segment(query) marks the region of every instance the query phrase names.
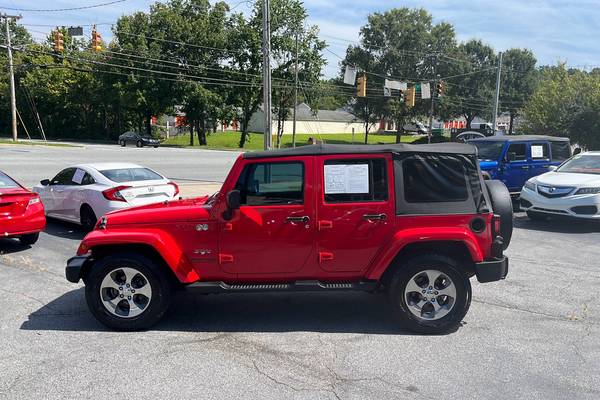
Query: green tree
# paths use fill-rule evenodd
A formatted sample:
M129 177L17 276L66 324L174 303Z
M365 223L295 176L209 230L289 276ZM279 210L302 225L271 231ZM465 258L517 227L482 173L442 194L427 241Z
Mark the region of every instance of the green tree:
M537 61L535 57L531 51L526 49L511 49L503 53L502 68L500 109L509 112L510 117L509 128L509 134L513 133L514 120L520 113L523 105L527 102L533 93L536 83L536 70L535 66Z

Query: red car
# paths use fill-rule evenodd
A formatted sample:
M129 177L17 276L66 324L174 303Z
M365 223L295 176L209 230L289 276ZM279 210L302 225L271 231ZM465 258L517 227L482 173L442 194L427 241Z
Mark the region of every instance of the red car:
M512 203L506 187L499 181L483 181L474 146L462 144L400 145L364 146L313 145L292 149L244 154L237 159L220 192L210 197L160 203L107 214L82 241L75 256L67 262L66 277L71 282L85 281L87 303L94 316L109 327L124 330L146 329L158 321L167 310L172 290L183 287L205 293L232 293L270 291L362 291L387 293L395 316L405 328L424 333L440 333L456 328L467 312L471 301L470 278L474 276L482 283L504 279L508 271L508 260L503 254L512 234Z
M40 232L44 230L46 222L43 205L38 195L30 191L21 185L4 173L0 171L0 237L17 237L25 245L33 245L38 239Z

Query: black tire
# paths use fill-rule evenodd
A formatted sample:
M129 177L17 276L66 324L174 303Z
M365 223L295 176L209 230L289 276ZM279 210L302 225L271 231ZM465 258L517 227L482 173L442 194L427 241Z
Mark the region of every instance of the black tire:
M110 328L121 331L134 331L148 329L157 323L163 316L168 309L171 299L171 287L169 278L163 268L150 259L134 253L122 253L105 257L90 267L90 271L85 280L86 285L85 290L86 301L91 312L101 323ZM104 306L101 291L102 282L107 275L118 268L134 268L146 277L152 291L152 297L147 306L140 315L129 318L117 316L112 313Z
M19 237L21 244L30 246L34 244L38 241L39 237L39 233L32 233L34 234L30 234L24 235Z
M124 140L120 140L119 143L121 147L125 147L126 146L126 142Z
M439 255L423 255L410 259L399 266L392 277L388 291L389 299L395 316L402 326L414 332L425 334L441 334L455 330L459 325L469 309L471 300L471 285L468 277L457 261L448 257ZM430 320L417 316L410 311L405 292L408 283L414 276L425 270L436 270L449 277L456 289L456 297L448 314L436 320Z
M93 210L89 205L85 204L81 206L80 215L80 223L84 230L89 231L93 230L98 219Z
M500 215L500 234L503 239L503 249L506 250L510 244L513 228L513 203L509 192L504 183L498 180L485 180L486 187L492 203L492 207L494 214Z
M541 214L531 211L526 211L526 213L529 219L533 221L545 221L549 218L545 215Z
M136 147L139 147L137 148L143 147L143 144L141 140L138 140L136 143Z
M157 145L152 146L155 148L156 148L160 147Z

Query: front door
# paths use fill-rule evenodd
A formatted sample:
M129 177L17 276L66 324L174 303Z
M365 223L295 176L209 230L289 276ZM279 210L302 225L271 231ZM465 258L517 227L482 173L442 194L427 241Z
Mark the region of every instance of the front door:
M301 270L314 250L314 234L315 218L313 185L306 183L312 181L314 157L293 158L289 156L285 161L269 162L250 162L245 165L235 187L241 193L241 206L230 221L224 221L220 238L219 262L222 268L229 273L262 275L265 279L270 274L294 273Z
M528 144L524 142L522 143L511 143L508 147L501 165L502 171L499 178L504 182L510 192L520 192L526 180L529 179L529 174L530 164L528 158Z
M329 272L358 272L366 269L377 253L390 238L394 226L395 216L393 185L393 172L391 156L355 155L341 156L320 156L316 166L321 184L317 196L317 254L321 270Z

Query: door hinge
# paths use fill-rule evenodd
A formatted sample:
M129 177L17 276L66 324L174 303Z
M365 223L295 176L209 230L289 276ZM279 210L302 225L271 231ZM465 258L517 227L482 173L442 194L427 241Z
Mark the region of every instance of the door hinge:
M319 220L318 223L318 229L320 230L329 229L333 228L333 222L329 220Z
M234 259L233 255L228 254L224 254L220 253L219 256L219 263L222 264L227 263L231 263L235 260Z
M330 261L334 259L334 254L330 252L319 252L319 262Z

